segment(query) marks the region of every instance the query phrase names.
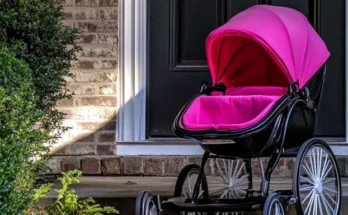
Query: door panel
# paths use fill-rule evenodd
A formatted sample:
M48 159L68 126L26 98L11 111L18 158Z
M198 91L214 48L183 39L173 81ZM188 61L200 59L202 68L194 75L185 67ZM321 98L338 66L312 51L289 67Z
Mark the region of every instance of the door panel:
M291 7L302 12L322 35L332 55L329 61L326 81L324 89L317 133L318 136L333 137L340 137L345 135L345 67L344 63L345 55L344 10L345 6L343 1L335 0L256 0L149 0L149 38L148 102L148 125L147 129L149 137L173 137L172 130L172 123L177 113L187 100L197 92L202 81L206 81L210 84L209 70L206 63L205 44L206 38L210 32L227 21L230 17L247 8L258 3L268 4Z

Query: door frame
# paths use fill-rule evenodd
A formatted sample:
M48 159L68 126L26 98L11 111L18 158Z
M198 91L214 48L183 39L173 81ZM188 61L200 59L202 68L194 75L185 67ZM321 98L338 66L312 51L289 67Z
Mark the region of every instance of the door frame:
M146 110L147 102L147 85L148 59L147 60L148 50L147 46L148 42L148 27L147 0L120 0L119 15L119 66L117 84L118 100L117 127L116 131L117 155L200 155L204 152L194 141L178 139L179 138L164 138L146 139L147 114ZM348 76L346 74L345 99L345 108L346 134L344 139L327 139L336 155L348 155ZM348 68L348 27L345 28L346 38L346 60L345 69L347 74ZM348 4L346 4L346 10L345 15L346 27L348 24Z

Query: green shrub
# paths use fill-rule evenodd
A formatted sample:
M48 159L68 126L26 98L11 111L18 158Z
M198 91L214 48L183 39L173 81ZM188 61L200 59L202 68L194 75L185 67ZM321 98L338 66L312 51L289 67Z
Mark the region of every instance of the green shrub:
M76 45L77 34L77 30L63 25L62 20L63 16L61 2L57 0L0 0L0 40L9 46L16 46L17 57L23 59L28 63L31 70L34 84L34 88L39 98L36 106L43 111L42 127L50 132L55 131L57 135L65 129L61 126L64 115L55 108L58 100L72 97L66 87L66 78L72 76L70 69L72 60L76 60L75 53L81 48Z
M42 164L42 160L34 158L39 158L41 153L45 154L47 150L42 144L48 140L48 133L34 127L43 117L42 112L38 110L36 106L38 98L35 95L31 75L31 71L26 63L22 60L15 58L15 54L3 46L0 46L0 215L10 215L22 214L22 211L28 207L32 202L33 189L32 189L35 178L35 172Z
M57 199L51 204L43 208L36 207L29 210L25 215L93 215L114 214L118 214L118 211L112 207L107 206L102 208L99 204L95 204L95 202L92 198L88 198L83 200L79 200L77 195L75 194L75 190L69 186L74 183L79 183L79 177L81 176L82 172L78 170L74 170L67 173L63 173L63 177L59 178L61 185L61 189L56 189L57 195ZM43 186L36 190L35 194L35 198L37 201L42 198L44 198L54 184L48 184Z

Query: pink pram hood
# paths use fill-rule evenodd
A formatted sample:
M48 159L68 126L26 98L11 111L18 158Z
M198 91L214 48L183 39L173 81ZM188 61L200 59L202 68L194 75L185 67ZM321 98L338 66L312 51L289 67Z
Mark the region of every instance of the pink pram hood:
M325 62L329 58L330 54L324 42L313 28L304 15L293 9L284 7L264 5L256 5L245 10L236 15L225 24L210 33L206 41L206 48L208 64L210 68L213 84L217 84L221 82L228 86L232 86L237 85L235 80L231 80L231 74L237 71L234 69L226 69L239 61L243 61L242 57L237 58L230 62L234 55L238 55L241 46L245 46L246 42L239 38L245 38L263 47L279 68L284 74L283 82L288 82L297 81L302 88ZM228 53L229 57L224 61L223 53ZM252 50L245 55L253 55ZM227 38L231 38L228 42L223 40ZM255 55L260 55L260 53L255 52ZM247 80L248 76L243 78Z

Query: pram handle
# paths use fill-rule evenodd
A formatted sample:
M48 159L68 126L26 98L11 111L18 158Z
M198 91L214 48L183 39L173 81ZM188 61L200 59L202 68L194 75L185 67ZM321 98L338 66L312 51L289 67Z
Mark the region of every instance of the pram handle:
M296 81L295 81L291 83L290 84L288 88L288 93L291 94L291 93L299 91L299 83Z
M220 92L222 92L224 96L226 92L227 87L226 89L226 86L222 83L220 83L216 85L211 87L207 87L207 83L205 82L203 82L200 88L200 93L206 94L209 95L213 92L215 91Z

